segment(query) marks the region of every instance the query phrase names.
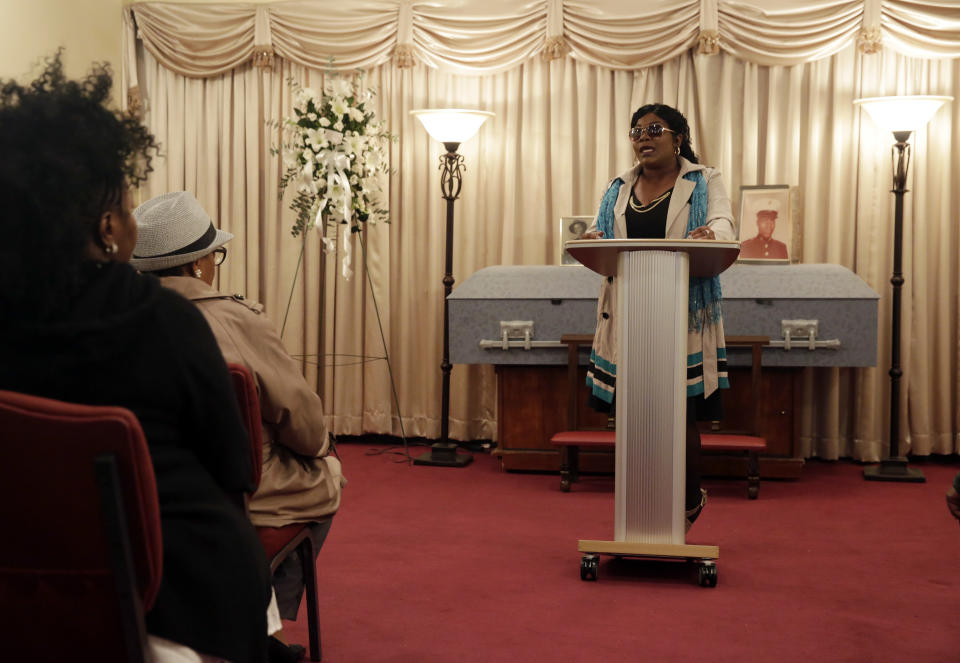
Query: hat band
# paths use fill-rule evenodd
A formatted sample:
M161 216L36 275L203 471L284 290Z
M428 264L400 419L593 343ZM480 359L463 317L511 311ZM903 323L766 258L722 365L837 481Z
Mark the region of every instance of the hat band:
M148 256L143 256L134 254L134 259L143 259L167 257L196 252L211 245L215 238L217 230L211 221L208 229L200 238L188 245L167 253Z

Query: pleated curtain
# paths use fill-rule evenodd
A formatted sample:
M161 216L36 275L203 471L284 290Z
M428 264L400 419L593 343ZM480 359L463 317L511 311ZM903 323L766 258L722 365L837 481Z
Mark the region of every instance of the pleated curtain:
M920 455L958 452L960 445L960 283L960 2L941 0L678 2L664 0L403 2L374 0L339 3L322 0L255 5L135 3L125 9L123 93L161 142L163 155L140 197L177 189L192 190L220 227L236 235L219 276L219 289L260 301L322 397L335 434L380 433L435 438L439 436L445 204L440 195L438 162L442 149L408 112L421 107L466 107L497 113L461 150L466 166L461 196L455 205L454 275L457 285L483 266L560 264L561 215L593 214L607 181L634 162L627 132L633 110L645 102L666 102L687 114L700 161L721 169L735 207L742 185L786 184L798 188L802 262L843 264L880 293L878 365L863 369L803 369L801 383L800 446L803 457L880 459L887 449L893 220L891 137L851 104L857 97L899 94L947 94L956 97L914 136L905 210L901 412L901 451ZM383 182L390 219L344 238L345 225L324 229L338 249L325 255L318 230L298 239L291 236L295 215L277 194L282 160L270 151L280 140L273 122L291 113L290 79L318 90L329 76L360 76L361 85L376 91L374 107L397 139L388 149L392 172ZM455 365L451 385L451 436L459 440L496 439L496 379L492 366ZM348 250L352 277L345 277Z

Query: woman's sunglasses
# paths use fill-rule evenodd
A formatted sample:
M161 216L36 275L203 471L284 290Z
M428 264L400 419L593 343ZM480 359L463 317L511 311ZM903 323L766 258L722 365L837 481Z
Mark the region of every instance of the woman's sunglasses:
M651 123L645 127L637 126L631 128L629 134L631 141L638 141L643 135L645 133L651 138L656 138L662 136L664 132L676 134L677 132L669 129L658 123Z
M221 265L225 260L227 256L227 249L221 246L213 250L214 256L214 262L216 266Z

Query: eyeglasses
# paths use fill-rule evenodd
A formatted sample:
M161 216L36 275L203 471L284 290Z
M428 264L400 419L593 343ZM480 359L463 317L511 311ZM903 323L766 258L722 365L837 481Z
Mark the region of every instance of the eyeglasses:
M631 128L629 134L631 141L638 141L643 135L645 133L651 138L656 138L662 136L664 132L676 134L677 132L669 129L658 123L651 123L645 127L637 126Z
M227 249L221 246L213 250L214 258L214 262L215 266L219 266L226 260L227 254Z

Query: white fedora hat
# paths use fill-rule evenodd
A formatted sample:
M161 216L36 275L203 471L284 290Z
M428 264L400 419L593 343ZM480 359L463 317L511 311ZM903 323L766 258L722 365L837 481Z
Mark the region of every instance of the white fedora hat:
M209 216L191 193L184 191L178 191L160 195L147 201L133 211L138 227L138 237L130 264L140 271L156 271L189 263L209 253L232 239L232 234L216 228Z

